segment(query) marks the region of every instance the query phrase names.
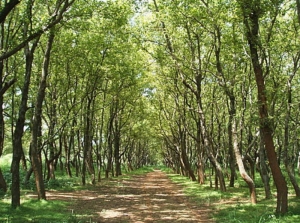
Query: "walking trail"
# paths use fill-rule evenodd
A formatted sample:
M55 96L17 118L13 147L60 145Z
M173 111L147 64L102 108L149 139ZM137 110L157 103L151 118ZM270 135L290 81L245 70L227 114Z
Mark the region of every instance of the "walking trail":
M181 187L171 182L164 172L156 170L146 174L133 176L131 179L122 179L112 180L115 182L105 183L104 185L96 186L91 190L78 191L74 192L48 192L47 196L49 200L66 200L71 201L70 211L77 216L83 215L92 222L125 223L129 222L140 223L157 223L180 222L184 223L193 222L215 222L209 217L210 208L203 206L199 207L184 195Z

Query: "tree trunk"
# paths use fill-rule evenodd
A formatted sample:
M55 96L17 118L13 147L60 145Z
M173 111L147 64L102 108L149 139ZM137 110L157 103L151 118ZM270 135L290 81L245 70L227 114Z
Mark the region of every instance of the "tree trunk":
M4 23L4 22L6 18L10 13L16 6L17 5L22 1L20 0L9 0L11 1L6 1L6 2L3 8L1 8L0 15L0 23Z
M91 107L94 99L94 96L88 96L87 101L86 114L85 121L84 140L84 158L85 165L83 166L86 166L91 177L91 183L94 185L96 183L95 176L95 171L93 163L92 148L92 137L93 131L91 121L92 115L92 111Z
M233 144L232 140L234 132L233 134L232 131L232 118L234 117L230 117L229 119L228 132L229 136L228 143L229 151L228 149L229 154L229 158L230 174L230 178L229 187L234 187L236 171L235 173L235 160L234 153ZM236 156L236 153L235 154Z
M108 123L107 136L107 157L107 163L105 173L105 178L107 178L109 177L109 173L112 171L112 167L113 149L113 131L114 113L113 105L112 103L110 110L110 118Z
M1 170L1 167L0 170L0 190L4 190L2 191L5 192L7 191L7 185Z
M45 154L46 160L45 165L46 163L47 171L47 175L46 179L47 181L51 179L55 179L55 172L56 166L55 164L56 162L59 158L61 154L63 145L62 144L63 139L61 138L64 136L60 136L59 141L60 139L59 148L59 152L58 150L55 154L54 150L50 151L50 156L48 160L47 158L47 154ZM52 146L54 145L49 145Z
M205 182L205 160L203 156L203 152L201 148L200 140L199 138L199 143L197 139L197 143L196 147L197 147L197 167L198 183L200 184L204 184Z
M30 167L27 171L24 179L24 184L27 185L29 184L29 181L31 176L33 172L33 169L31 165Z
M259 26L260 6L246 1L242 3L242 8L244 15L244 24L246 28L246 37L248 41L252 63L254 71L257 86L258 108L260 120L260 128L262 133L266 151L274 182L276 186L277 192L277 202L276 213L281 214L287 213L288 209L288 190L287 185L277 161L277 157L276 155L272 132L272 125L268 115L267 96L267 90L266 90L264 77L262 65L260 63L258 50L260 46L259 45Z
M62 148L62 134L60 134L59 141L60 141L59 146L60 144L59 152L56 151L55 144L55 131L57 120L57 107L56 109L57 100L56 89L53 89L50 94L51 98L49 104L48 114L49 118L48 134L48 138L47 153L45 156L47 159L47 155L48 153L49 154L49 158L46 163L47 167L47 175L46 179L47 181L50 179L55 179L55 160L60 156Z
M297 168L299 176L300 174L300 152L299 151L297 155L298 155L297 163Z
M190 177L193 180L191 181L196 181L196 178L194 173L192 169L186 153L186 149L185 147L187 146L183 145L182 145L180 149L181 153L182 165L183 163L184 168L187 172L186 176ZM185 144L187 142L183 141L182 142L181 144Z
M115 168L115 172L116 176L122 175L121 169L120 150L120 133L121 135L120 130L119 116L117 110L116 112L114 122L114 152ZM116 104L116 109L118 109L118 98Z
M294 76L296 72L295 67L294 69L295 73L291 76L290 77L287 84L287 107L285 120L284 135L284 146L283 144L284 150L284 162L290 181L291 182L293 187L296 194L296 197L300 198L300 189L294 174L293 167L293 162L289 162L291 161L288 153L288 149L290 145L289 141L290 133L289 129L290 119L292 99L292 81Z
M22 91L22 96L19 109L18 118L16 123L14 132L13 137L13 155L11 167L12 177L12 184L11 188L12 194L11 204L13 208L20 206L20 179L19 168L21 159L24 154L22 146L22 139L24 131L25 117L27 109L28 94L29 90L31 76L32 70L32 65L34 57L34 53L36 48L39 41L38 37L33 43L31 49L29 49L29 45L26 46L24 50L25 58L26 62L25 67L25 77L23 86Z
M300 22L300 0L296 0L297 12L297 16L299 24Z
M267 199L271 199L272 195L271 196L270 180L268 168L266 164L265 154L264 143L262 137L262 133L260 133L261 137L261 141L259 151L259 169L261 178L264 185L265 193L265 198Z
M198 113L200 122L201 130L201 134L203 138L203 145L206 151L208 157L211 163L215 169L216 173L216 177L218 178L218 182L220 183L220 190L225 192L226 190L226 188L224 176L222 168L220 164L213 153L214 149L213 142L212 144L212 139L209 137L206 124L206 120L202 109L201 100L200 96L198 96Z
M115 141L114 146L114 152L115 168L115 172L116 176L118 176L122 175L121 166L120 148L120 143L119 134L114 137L116 137L114 143Z
M0 157L2 156L4 145L4 130L5 132L4 125L3 106L3 96L4 92L0 94ZM4 64L4 60L0 60L0 86L1 92L4 87L3 78L4 72L3 74ZM0 27L1 29L0 49L1 51L5 51L4 46L4 41L5 37L4 30L4 23L2 23ZM5 193L7 190L7 185L1 170L1 167L0 169L0 189L4 191Z
M233 147L235 154L236 159L240 174L243 179L247 184L249 188L251 201L252 204L256 204L257 202L257 200L255 186L253 179L249 176L245 169L242 157L239 149L238 142L238 134L236 129L236 125L235 114L232 121L232 125L233 143Z
M3 96L4 95L0 94L0 157L2 156L4 144L4 130L5 132L4 125L3 106ZM1 189L6 192L7 190L7 185L1 170L1 167L0 169L0 189ZM4 88L3 87L3 83L2 79L3 73L3 62L1 59L0 64L0 89Z
M99 131L98 138L99 142L97 146L97 156L98 174L98 182L102 181L101 180L101 174L102 164L103 166L102 158L101 154L103 146L103 139L102 134L103 136L104 123L105 109L103 106L101 109L101 119L99 125ZM105 84L103 95L103 104L107 103L106 102L107 94L108 81L106 81Z
M35 175L35 179L37 190L39 200L40 199L46 199L45 187L43 179L42 169L41 150L41 142L40 142L42 119L42 111L43 103L45 96L47 77L49 73L49 67L51 50L55 35L52 29L50 32L44 57L42 73L39 85L37 98L36 101L34 115L32 122L32 130L31 153L31 158L33 171Z
M72 122L71 132L69 137L69 141L67 143L67 137L65 135L63 136L65 155L66 156L65 165L67 175L71 178L72 177L71 164L71 157L70 159L71 153L71 148L75 147L74 146L74 131L73 129L75 125L74 124L74 118ZM74 155L75 157L75 152Z

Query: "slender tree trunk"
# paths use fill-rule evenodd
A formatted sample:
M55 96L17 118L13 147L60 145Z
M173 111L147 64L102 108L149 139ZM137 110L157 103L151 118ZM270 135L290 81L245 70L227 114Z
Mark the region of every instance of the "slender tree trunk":
M186 142L185 139L181 139L181 143L180 150L181 154L180 155L182 162L182 164L187 173L185 175L191 178L193 180L191 181L196 181L196 178L194 173L192 169L186 153L186 144L185 146ZM180 134L184 134L186 133L182 133Z
M101 180L101 171L103 163L102 162L102 158L101 154L103 146L103 140L102 140L104 121L105 111L104 106L101 110L101 119L99 125L99 138L98 136L99 143L97 147L97 156L98 174L98 182L102 181ZM108 85L108 81L106 81L104 86L103 99L103 104L107 103L106 102L107 93L106 95Z
M115 170L116 176L118 176L122 175L121 166L120 148L120 131L117 126L115 126L116 130L115 128L114 146L114 154L115 166ZM117 125L117 123L114 124Z
M229 109L228 107L229 117L227 130L228 134L228 151L229 155L230 177L230 181L229 185L230 187L234 187L235 178L236 174L235 169L235 154L234 150L233 133L234 135L233 129L236 128L232 125L235 120L236 111L235 104L235 98L233 92L234 91L229 88L234 86L227 86L225 78L223 72L223 70L220 57L221 51L221 32L220 27L216 25L215 28L215 48L216 68L219 76L218 78L223 81L219 81L219 84L224 90L229 99Z
M226 188L224 176L222 168L220 164L213 153L213 145L211 140L209 136L208 135L206 124L206 121L201 106L198 106L199 115L201 120L201 132L203 139L204 147L206 150L207 155L211 163L215 169L217 178L218 178L218 182L220 183L220 190L222 191L226 191Z
M107 164L105 172L105 178L107 178L109 177L109 173L112 171L113 151L113 131L114 113L114 106L112 103L110 110L110 118L108 123L107 136L107 156L108 156L107 160Z
M226 88L225 89L226 94L229 98L230 103L229 104L229 126L232 130L230 132L228 128L229 137L231 138L230 142L232 143L232 148L234 151L235 156L239 170L240 174L243 179L247 184L249 188L251 201L252 204L256 204L257 202L255 186L253 179L249 176L245 169L242 157L240 152L238 140L237 126L236 119L236 103L235 98L233 94L233 92Z
M48 150L49 158L46 163L47 167L47 175L46 179L47 181L50 179L55 179L55 163L56 159L60 156L61 152L62 140L62 134L60 134L59 138L60 144L59 142L60 147L59 152L57 150L55 146L55 131L57 120L57 107L56 109L57 100L56 89L53 89L51 93L51 99L49 110L49 115L48 138L48 144L47 146ZM47 157L47 154L45 154L45 157Z
M92 130L93 132L91 121L92 115L92 111L91 106L93 102L94 98L94 96L88 96L87 102L86 113L85 122L84 141L84 158L85 165L83 166L86 166L91 177L91 183L94 185L96 183L95 178L95 171L93 163L92 148Z
M32 163L33 171L35 175L35 179L37 190L39 200L40 199L46 199L45 187L43 179L42 168L41 151L41 145L39 137L40 136L42 121L42 107L45 96L47 77L49 73L49 69L50 57L53 41L55 36L53 30L51 30L48 40L47 46L44 57L42 74L39 85L37 98L36 101L34 115L32 123L32 130L31 153L31 159Z
M205 182L205 164L204 153L203 149L201 145L201 131L200 120L198 120L197 125L197 137L196 141L197 155L197 167L198 181L200 184L204 184Z
M86 178L87 162L86 163L87 156L87 152L88 152L86 147L87 145L86 146L87 140L86 135L86 131L88 131L86 126L86 119L88 118L84 117L83 116L84 128L84 137L83 152L83 156L82 167L79 163L79 166L81 166L81 178L83 187L85 184L86 186ZM78 132L78 143L81 143L80 136L80 132ZM80 151L78 154L79 156L79 161L80 159L80 153L81 155Z
M232 125L233 139L233 146L240 174L243 179L247 184L249 188L251 201L252 204L256 204L257 202L257 200L255 186L253 179L249 176L245 169L242 157L239 149L238 142L238 135L236 127L236 123L235 116L232 121L233 121Z
M0 95L0 157L2 156L4 144L4 124L3 107L3 95ZM7 185L1 170L1 167L0 169L0 189L1 189L6 192L7 190ZM0 87L2 90L3 86L2 78L3 70L3 62L1 59L0 64Z
M46 159L47 175L46 179L47 181L51 179L55 179L55 172L57 160L58 160L61 154L63 145L63 137L62 134L59 138L59 149L55 154L55 151L54 150L50 151L50 155L51 154L49 159L47 159L47 155L45 154ZM63 169L63 163L61 162L62 167L60 168Z
M66 161L65 165L67 174L70 178L72 177L71 164L71 151L73 147L74 155L75 157L76 155L74 149L75 135L74 128L76 123L75 116L72 121L72 125L69 138L69 140L67 143L67 138L65 135L64 138L65 144L64 142L65 147L65 151Z
M229 158L230 174L230 178L229 187L234 187L235 179L235 174L236 176L235 169L235 164L233 142L233 135L234 133L232 132L233 128L232 124L234 116L233 118L231 114L229 118L228 131L228 143L229 151L228 149L229 154ZM235 154L236 156L236 153Z
M3 103L3 97L4 91L1 95L0 93L0 157L2 156L4 144L4 133L5 129L4 128ZM1 31L0 48L1 51L5 51L4 47L5 33L4 23L2 23L0 27ZM0 60L0 86L1 92L4 87L3 79L4 71L4 60ZM0 169L0 189L4 191L5 193L7 190L7 185L1 170L1 167Z
M0 167L0 189L4 191L5 192L7 192L7 185L2 172L1 168Z
M283 144L284 150L284 162L290 181L291 182L297 197L300 198L300 189L294 174L293 168L293 164L289 161L289 158L288 149L290 145L289 141L290 133L289 129L290 119L291 108L292 100L292 82L294 75L291 75L289 79L287 85L287 107L285 120L284 135L284 146Z
M300 24L300 0L294 0L296 1L297 11L297 15L298 21Z
M120 128L120 119L118 110L119 108L119 100L117 97L115 104L116 107L115 108L114 127L114 154L115 168L115 172L116 176L122 175L121 169L120 150L121 131Z
M298 155L297 161L297 165L298 175L300 175L300 152L298 152L297 157Z
M267 155L273 178L277 191L277 202L276 213L281 214L287 213L288 209L288 190L287 185L277 161L277 157L276 155L272 132L271 121L268 116L267 95L262 65L260 63L258 50L259 48L259 27L260 5L256 5L257 2L250 2L245 1L241 6L244 14L244 24L246 28L246 37L248 41L252 63L254 71L257 86L258 108L260 119L260 129L263 134L263 138Z
M262 181L264 185L265 193L265 198L267 199L271 199L272 197L270 183L269 171L267 166L266 163L265 154L264 143L262 137L262 133L260 133L261 137L260 143L259 154L259 166L260 174Z
M25 117L27 109L28 94L29 90L31 76L32 70L33 56L36 48L39 41L39 37L38 39L34 41L32 46L30 50L28 44L25 48L24 52L26 61L25 70L25 78L22 90L22 96L20 105L19 109L18 118L16 123L14 132L13 137L13 157L11 166L12 178L12 197L11 204L13 208L20 206L20 179L19 168L21 159L24 154L22 146L22 139L24 131Z

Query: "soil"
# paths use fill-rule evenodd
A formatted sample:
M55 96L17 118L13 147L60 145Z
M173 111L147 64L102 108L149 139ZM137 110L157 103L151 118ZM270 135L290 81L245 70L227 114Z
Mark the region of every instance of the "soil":
M205 206L199 207L183 194L182 189L179 185L172 183L165 173L159 170L145 174L133 176L129 179L114 179L109 182L99 184L91 189L71 192L63 192L55 191L47 192L47 200L57 200L70 201L69 211L79 218L84 214L84 218L89 220L86 222L130 223L128 222L141 223L156 223L181 222L185 223L194 222L214 222L209 215L211 210Z

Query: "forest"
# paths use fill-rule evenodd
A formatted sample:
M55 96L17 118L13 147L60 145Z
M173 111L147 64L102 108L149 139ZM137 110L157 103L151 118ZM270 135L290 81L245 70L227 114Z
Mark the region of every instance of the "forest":
M276 201L272 211L277 217L289 214L295 202L289 205L289 200L300 199L300 117L299 113L300 105L300 0L89 0L1 0L0 5L0 118L0 204L7 195L12 209L20 209L25 188L32 182L38 200L47 200L47 186L49 182L59 182L60 176L78 180L82 186L96 185L106 179L121 177L126 173L148 166L161 166L200 185L209 184L211 189L223 193L230 193L243 184L249 204L255 205L263 199Z

